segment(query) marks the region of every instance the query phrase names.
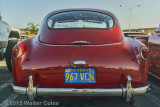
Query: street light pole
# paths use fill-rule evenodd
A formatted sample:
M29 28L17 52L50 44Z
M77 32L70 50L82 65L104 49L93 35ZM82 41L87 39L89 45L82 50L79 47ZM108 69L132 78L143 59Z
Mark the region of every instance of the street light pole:
M2 20L2 16L1 13L2 9L2 5L1 0L0 1L0 22Z
M130 10L129 22L129 33L131 29L131 19L132 9L130 7L129 12Z
M2 20L1 11L0 13L0 22Z
M131 30L131 21L132 9L136 7L137 6L137 7L141 7L141 5L134 5L136 6L130 7L126 5L120 5L120 7L127 7L129 10L129 33Z

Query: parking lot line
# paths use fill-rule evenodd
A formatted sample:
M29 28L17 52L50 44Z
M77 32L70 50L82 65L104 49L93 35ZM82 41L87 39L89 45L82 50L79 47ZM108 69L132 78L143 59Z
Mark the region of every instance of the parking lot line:
M160 106L160 99L159 99L150 93L146 93L145 95L157 105Z
M5 83L0 86L0 91L4 89L5 88L11 84L9 83Z
M153 84L151 84L151 88L156 88L154 89L160 90L160 87L157 86Z
M5 101L0 104L0 107L8 107L10 104L12 107L12 102L16 97L17 99L18 95L14 93L12 93Z
M10 83L14 80L12 79L9 80L5 83L0 86L0 91L4 89L5 88L10 85Z

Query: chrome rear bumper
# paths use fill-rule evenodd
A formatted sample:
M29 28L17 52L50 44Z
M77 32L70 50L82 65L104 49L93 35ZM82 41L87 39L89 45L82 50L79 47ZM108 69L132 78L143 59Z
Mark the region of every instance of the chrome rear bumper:
M32 101L37 97L35 96L121 96L125 97L127 102L129 102L130 101L132 96L137 94L141 94L146 92L150 90L150 85L147 85L143 87L136 88L132 88L131 85L131 79L129 75L127 78L127 83L126 88L119 88L109 89L105 89L93 88L95 89L90 88L84 89L68 88L39 88L33 87L33 83L32 76L29 77L29 82L28 87L22 87L16 86L12 84L11 85L12 88L14 93L21 94L27 94L29 100Z

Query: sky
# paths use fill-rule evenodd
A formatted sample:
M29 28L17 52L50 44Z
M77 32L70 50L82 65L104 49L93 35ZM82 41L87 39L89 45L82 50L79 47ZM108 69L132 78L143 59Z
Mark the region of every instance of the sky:
M32 22L37 23L35 24L40 24L43 19L49 12L61 9L76 8L89 8L102 9L110 11L115 14L119 21L122 29L128 29L129 27L129 8L125 7L120 7L120 5L125 5L129 7L134 7L134 8L130 9L132 10L131 19L131 28L142 28L157 27L160 23L160 0L0 0L0 12L3 18L2 20L7 22L7 23L13 27L18 28L23 28L27 27L27 23ZM136 6L135 8L134 6L136 5L141 5L141 7Z

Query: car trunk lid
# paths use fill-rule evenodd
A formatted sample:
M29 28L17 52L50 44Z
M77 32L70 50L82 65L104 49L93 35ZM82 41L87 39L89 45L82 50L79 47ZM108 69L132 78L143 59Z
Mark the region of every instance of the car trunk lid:
M70 44L77 45L87 45L92 44L90 45L96 44L94 45L101 44L109 44L121 42L121 41L123 37L121 31L115 28L115 29L108 30L102 29L74 29L56 30L51 30L51 31L46 29L46 32L42 32L42 34L40 36L40 42L46 43L47 44L64 45L72 45Z

